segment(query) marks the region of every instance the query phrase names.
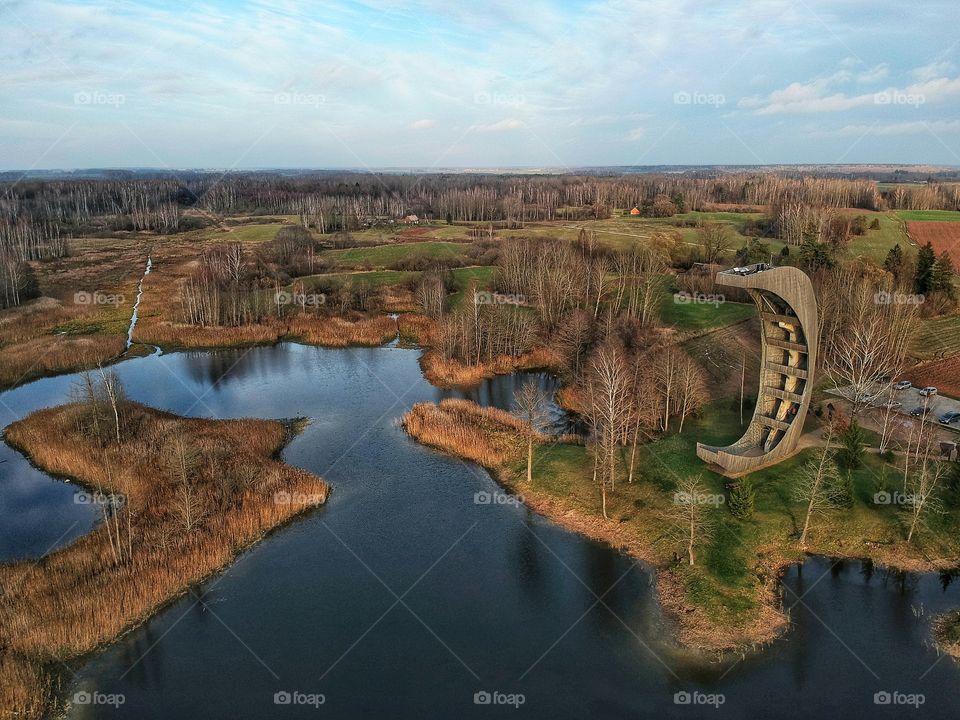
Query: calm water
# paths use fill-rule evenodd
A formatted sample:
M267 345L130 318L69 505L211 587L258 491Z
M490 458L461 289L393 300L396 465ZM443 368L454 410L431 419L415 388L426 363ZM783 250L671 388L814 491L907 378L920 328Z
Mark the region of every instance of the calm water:
M475 493L499 491L487 474L476 467L422 448L405 436L396 419L413 403L445 396L420 378L416 351L395 348L328 350L290 344L244 351L175 354L128 360L117 367L132 398L173 412L213 417L310 417L313 423L284 451L285 460L325 476L336 488L328 504L245 553L222 575L204 584L102 653L79 665L72 692L121 693L124 704L75 706L72 718L451 718L455 717L620 718L960 717L955 700L960 674L951 658L940 659L927 645L930 615L960 604L959 588L935 575L894 575L856 563L836 564L815 557L783 578L795 626L785 639L746 661L711 664L671 650L652 591L650 573L622 554L564 531L515 504L475 504ZM8 557L35 556L89 528L96 519L86 506L72 504L72 488L44 477L5 448L0 469L0 546ZM67 399L70 377L38 381L0 396L12 417ZM499 378L474 393L479 401L507 407L517 378ZM924 693L923 708L874 705L875 692ZM483 691L524 695L522 707L475 705L474 694ZM723 694L720 708L675 704L675 693ZM275 704L276 693L300 693L293 702L325 702L321 705Z

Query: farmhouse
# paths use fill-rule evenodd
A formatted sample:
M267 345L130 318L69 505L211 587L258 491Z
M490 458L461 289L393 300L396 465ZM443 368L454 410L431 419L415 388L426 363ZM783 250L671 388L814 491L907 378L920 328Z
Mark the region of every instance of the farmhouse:
M410 214L405 216L400 221L405 224L418 224L419 220L418 216L414 214Z

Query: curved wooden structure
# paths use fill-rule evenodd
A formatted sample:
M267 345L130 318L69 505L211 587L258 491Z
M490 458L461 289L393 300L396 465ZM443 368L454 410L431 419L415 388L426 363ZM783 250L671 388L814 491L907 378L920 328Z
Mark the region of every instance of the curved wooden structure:
M794 267L771 267L763 263L719 272L716 277L718 284L745 289L758 306L761 322L761 359L758 398L751 422L741 439L726 447L713 447L698 443L697 454L703 460L715 466L724 475L736 477L780 461L793 454L802 431L812 392L817 353L818 329L818 308L812 284L805 273Z

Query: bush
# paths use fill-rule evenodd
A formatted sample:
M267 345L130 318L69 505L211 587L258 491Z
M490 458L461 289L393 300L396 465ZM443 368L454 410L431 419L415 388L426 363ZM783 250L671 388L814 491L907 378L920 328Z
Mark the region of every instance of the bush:
M755 491L752 480L749 475L740 479L731 486L728 503L731 514L738 519L749 519L753 515L755 503Z
M856 469L863 466L865 437L863 431L855 420L840 434L841 446L837 455L837 459L840 466L848 470Z

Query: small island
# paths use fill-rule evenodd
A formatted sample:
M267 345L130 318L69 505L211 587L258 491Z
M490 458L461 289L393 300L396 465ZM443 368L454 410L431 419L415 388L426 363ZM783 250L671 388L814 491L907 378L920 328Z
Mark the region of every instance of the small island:
M277 455L297 430L297 423L250 419L216 420L180 417L125 400L118 378L108 372L98 375L86 373L88 395L78 402L38 411L6 428L4 439L48 473L78 482L85 489L80 499L100 506L103 521L88 535L40 560L0 565L0 694L13 717L42 718L55 709L61 691L61 665L102 647L154 614L158 609L230 563L237 554L294 517L325 502L331 489L321 478L278 461Z

